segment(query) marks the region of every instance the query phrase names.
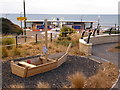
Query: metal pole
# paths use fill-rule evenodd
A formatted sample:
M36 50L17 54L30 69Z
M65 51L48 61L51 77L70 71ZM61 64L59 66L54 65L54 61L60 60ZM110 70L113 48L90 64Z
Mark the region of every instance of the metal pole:
M118 27L118 35L119 33L119 25Z
M83 39L85 33L85 29L82 34L81 40L82 39Z
M88 42L89 44L91 34L93 33L91 31L88 36L87 44Z
M52 32L51 34L51 43L52 41Z
M21 27L22 30L22 21L20 21ZM22 17L22 11L20 14L20 17ZM24 32L23 30L22 34L23 36L23 32Z
M97 35L99 35L99 28L100 28L98 23L97 31Z
M109 34L110 36L112 29L111 27Z
M116 23L115 25L115 35L116 33Z
M24 29L25 41L26 43L26 20L24 20ZM24 12L24 17L26 17L26 13L25 4L25 0L23 0L23 4Z
M95 29L93 33L93 36L95 36L95 33L97 29Z
M16 49L18 44L17 43L17 35L16 38Z
M37 42L37 33L36 35L36 44Z

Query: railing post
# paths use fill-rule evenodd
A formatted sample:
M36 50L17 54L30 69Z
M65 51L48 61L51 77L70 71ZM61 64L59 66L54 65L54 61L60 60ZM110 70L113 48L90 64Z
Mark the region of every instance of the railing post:
M95 36L95 33L97 29L94 29L93 36Z
M112 28L111 28L109 32L109 36L111 34Z
M25 43L27 41L26 38L26 34L25 37Z
M97 31L97 35L99 35L99 28Z
M83 39L85 33L85 29L82 33L82 35L81 39Z
M115 25L115 35L116 33L116 23Z
M16 35L16 47L16 49L18 44L17 43L18 40L17 39L18 39Z
M91 34L93 33L91 31L88 36L87 44L88 42L89 44Z
M52 33L50 34L51 38L50 39L52 43Z
M37 42L37 33L36 35L36 44Z
M118 27L118 35L119 33L119 25Z

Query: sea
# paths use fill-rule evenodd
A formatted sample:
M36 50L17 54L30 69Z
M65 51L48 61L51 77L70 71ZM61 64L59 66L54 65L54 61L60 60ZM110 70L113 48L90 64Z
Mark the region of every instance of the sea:
M51 20L55 18L58 18L64 20L81 20L82 18L82 21L95 21L96 23L94 24L95 28L98 22L99 19L99 21L101 26L107 27L108 25L108 27L111 26L115 26L116 23L118 26L118 15L116 14L100 14L102 15L98 14L100 15L96 14L26 14L27 18L27 20L42 20L46 19ZM14 23L20 26L20 21L17 21L17 17L23 16L24 15L16 14L2 14L0 17L3 17L9 19Z

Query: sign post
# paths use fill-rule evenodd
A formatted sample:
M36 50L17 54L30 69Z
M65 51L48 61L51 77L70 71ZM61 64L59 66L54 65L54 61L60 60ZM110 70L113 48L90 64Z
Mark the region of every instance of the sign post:
M47 53L48 44L47 33L48 26L47 23L47 19L44 20L45 24L45 45L46 49L45 52L46 50L45 55L45 61L44 61L46 64L48 56Z
M17 17L18 22L19 21L23 21L28 19L25 17Z

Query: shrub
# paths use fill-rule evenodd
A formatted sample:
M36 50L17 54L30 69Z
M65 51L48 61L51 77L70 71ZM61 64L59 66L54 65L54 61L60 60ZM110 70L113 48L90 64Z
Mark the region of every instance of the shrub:
M58 40L71 40L71 37L58 37Z
M8 57L8 50L4 47L2 47L2 58Z
M86 77L82 74L83 73L77 72L75 74L68 76L68 78L72 85L71 84L71 88L83 88L85 84L85 81Z
M64 40L64 38L62 37L58 37L58 40Z
M71 40L71 37L67 37L67 40Z
M64 27L59 31L61 32L59 36L63 37L67 37L67 34L71 34L76 32L75 31L73 28L68 27Z

